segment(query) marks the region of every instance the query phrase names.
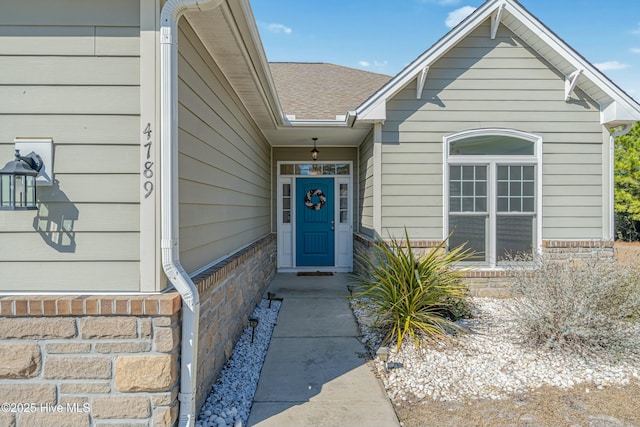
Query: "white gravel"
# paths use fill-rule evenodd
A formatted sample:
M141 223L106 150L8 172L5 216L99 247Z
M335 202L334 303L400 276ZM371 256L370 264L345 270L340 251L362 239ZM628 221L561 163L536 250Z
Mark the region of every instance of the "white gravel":
M383 381L389 397L396 404L406 401L429 399L444 401L462 401L474 399L502 399L546 385L568 388L581 386L587 391L614 385L624 385L632 381L640 381L640 350L614 363L598 357L565 352L535 350L524 345L505 308L510 301L476 297L473 301L475 307L474 318L463 323L473 332L417 348L407 339L400 350L390 349L390 361L402 363L402 367L385 373L383 363L376 358L373 363ZM268 310L268 300L263 300L250 316L259 318L259 324L255 331L254 344L251 343L251 328L247 327L235 346L231 357L221 372L201 411L196 427L240 427L246 425L262 367L281 303L274 301ZM373 351L379 347L382 337L374 327L374 315L364 299L351 299L351 305L360 325L363 343Z
M502 399L546 385L565 388L583 387L585 391L600 389L614 384L623 385L640 380L640 351L614 362L592 355L579 355L567 352L535 350L524 345L505 308L510 301L486 298L475 298L474 318L464 323L473 332L436 343L428 343L424 348L416 348L409 337L398 352L391 346L389 361L402 363L403 367L385 373L383 363L376 358L374 363L392 401L398 405L403 401L418 401L424 399L447 401L463 401L473 399ZM360 324L364 344L374 351L379 347L382 336L373 328L374 318L364 299L352 300L352 308Z
M268 309L269 301L263 299L249 317L259 318L259 322L256 328L253 343L251 342L252 328L248 326L235 345L231 357L221 371L195 423L196 427L241 427L247 423L253 400L264 361L281 304L279 301L272 301L272 306Z

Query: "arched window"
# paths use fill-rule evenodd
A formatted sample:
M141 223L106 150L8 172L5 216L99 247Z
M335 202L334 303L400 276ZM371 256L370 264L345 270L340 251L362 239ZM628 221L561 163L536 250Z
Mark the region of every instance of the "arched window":
M530 254L539 246L540 176L541 138L535 135L509 129L483 129L458 133L444 138L445 146L445 211L445 231L450 235L449 246L454 247L463 244L476 252L475 261L494 267L510 257L522 254Z

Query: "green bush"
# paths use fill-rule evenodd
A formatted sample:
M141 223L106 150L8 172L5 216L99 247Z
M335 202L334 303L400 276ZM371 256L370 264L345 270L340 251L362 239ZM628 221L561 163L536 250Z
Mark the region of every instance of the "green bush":
M640 241L640 220L633 220L631 216L626 213L615 213L615 222L616 236L617 240L633 242L634 241Z
M355 281L361 290L355 296L364 296L376 307L377 325L386 333L384 343L395 341L399 349L405 337L410 336L419 344L421 337L440 335L461 329L454 321L460 316L469 314L468 291L463 281L464 270L453 267L456 263L469 259L470 253L461 247L446 251L445 241L428 253L418 256L413 252L406 228L404 242L392 238L389 245L379 238L376 242L371 256L357 255L357 261L360 265L360 271L368 272L355 276Z
M514 268L512 312L514 320L530 344L547 348L579 349L613 354L630 349L638 344L638 331L631 327L631 322L637 321L640 310L640 274L632 269L615 263L611 257L594 255L585 259L554 260L543 258L532 263L527 267Z

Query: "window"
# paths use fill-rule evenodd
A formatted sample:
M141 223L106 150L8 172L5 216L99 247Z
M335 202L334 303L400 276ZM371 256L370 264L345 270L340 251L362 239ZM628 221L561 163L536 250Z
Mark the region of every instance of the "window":
M285 182L282 186L282 222L286 224L291 224L291 184Z
M447 197L449 246L453 247L464 244L476 253L473 261L495 266L511 257L523 254L531 254L536 247L539 236L537 221L539 195L537 191L539 164L538 146L541 142L539 137L521 132L496 129L492 130L465 132L445 138L447 146Z
M313 176L326 175L330 176L339 175L350 175L350 164L327 164L319 163L305 164L299 163L294 164L284 163L280 165L280 175L292 175Z
M345 183L341 183L339 186L339 211L340 223L345 224L349 223L348 212L348 200L349 202L348 185Z

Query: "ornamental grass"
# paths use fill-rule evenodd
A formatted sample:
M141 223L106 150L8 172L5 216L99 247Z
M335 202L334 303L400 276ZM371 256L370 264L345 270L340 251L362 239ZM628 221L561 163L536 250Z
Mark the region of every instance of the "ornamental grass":
M469 259L472 253L462 247L446 250L446 240L428 252L420 255L415 255L406 228L403 242L392 238L388 244L381 239L377 240L370 254L357 254L357 261L363 273L355 276L354 281L360 290L354 296L367 298L375 308L377 317L376 325L385 333L383 343L396 343L398 350L407 336L411 337L420 346L424 337L436 337L463 331L462 327L455 323L457 319L467 316L470 312L468 290L463 280L465 270L455 267L458 263Z

